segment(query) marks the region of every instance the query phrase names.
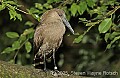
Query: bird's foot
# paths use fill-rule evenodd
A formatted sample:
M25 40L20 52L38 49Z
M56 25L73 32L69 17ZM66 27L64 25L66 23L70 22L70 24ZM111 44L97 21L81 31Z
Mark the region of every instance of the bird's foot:
M55 66L54 68L55 72L57 70L57 66Z
M42 70L45 72L49 71L45 68Z

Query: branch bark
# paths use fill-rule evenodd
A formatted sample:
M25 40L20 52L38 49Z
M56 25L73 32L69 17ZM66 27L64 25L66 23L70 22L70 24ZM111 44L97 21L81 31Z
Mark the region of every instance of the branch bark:
M57 72L55 76L55 72L54 71L47 71L45 73L44 71L40 69L36 69L32 67L26 66L22 66L14 64L9 63L2 61L0 61L0 78L58 78L56 77L65 78L92 78L90 77L86 77L80 76L68 75L70 76L66 75L57 75ZM54 72L54 76L53 73L53 72Z

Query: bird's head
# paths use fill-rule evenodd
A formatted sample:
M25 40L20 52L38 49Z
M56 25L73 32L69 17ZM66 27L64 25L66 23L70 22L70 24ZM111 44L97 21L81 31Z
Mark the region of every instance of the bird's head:
M62 20L65 25L66 26L67 26L72 33L73 35L74 33L74 31L71 26L67 19L64 11L60 9L55 9L57 8L53 9L54 10L55 10Z
M53 19L51 19L52 17L53 18L57 20L58 18L62 20L62 21L65 25L66 26L67 26L72 33L73 34L74 34L74 30L72 28L70 24L66 18L65 12L64 11L60 9L55 8L53 9L52 9L48 11L43 14L41 20L46 20L49 18L50 18L48 21L52 20L50 21L53 21ZM45 19L45 18L46 18L47 19Z

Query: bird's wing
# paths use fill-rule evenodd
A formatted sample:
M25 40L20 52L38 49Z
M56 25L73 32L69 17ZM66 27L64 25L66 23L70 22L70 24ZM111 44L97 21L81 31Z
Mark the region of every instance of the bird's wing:
M44 27L44 26L39 25L36 29L34 35L34 53L36 54L37 53L39 49L42 44L43 39L42 36L43 31Z
M35 54L34 59L34 63L35 67L41 63L43 63L43 58L41 58L39 57L43 54L39 51L41 46L43 42L43 38L42 34L45 28L45 26L43 26L40 24L39 24L36 29L34 35L34 42L33 40L34 44L34 56Z

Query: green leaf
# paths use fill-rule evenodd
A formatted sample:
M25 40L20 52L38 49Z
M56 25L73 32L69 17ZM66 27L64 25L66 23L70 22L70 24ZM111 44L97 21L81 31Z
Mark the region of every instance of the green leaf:
M26 36L24 35L22 35L19 37L19 41L20 43L26 40Z
M34 32L31 32L30 35L29 33L27 37L30 39L32 39L34 35Z
M12 19L16 20L16 16L15 18L16 14L16 11L14 10L9 10L10 20Z
M112 44L118 40L120 39L120 36L116 37L109 43L111 44L108 44L106 48L109 49L110 49Z
M11 38L15 38L19 37L18 33L14 32L8 32L6 33L7 37Z
M21 14L17 14L16 16L21 22L22 20Z
M113 32L110 36L110 40L113 40L116 36L120 35L120 32Z
M35 24L32 23L32 22L28 21L24 24L30 26L30 27Z
M15 11L15 7L14 7L10 5L8 5L9 9L9 11L10 19L14 19L15 22L16 18L18 18L21 22L22 20L21 14L19 14Z
M86 18L79 18L80 21L87 21Z
M56 1L53 0L47 0L47 3L52 3Z
M72 4L70 9L73 16L75 16L75 15L77 12L78 5L75 3Z
M52 5L51 5L47 3L46 2L43 6L47 9L52 9L53 8Z
M83 39L83 35L78 36L80 37L74 39L73 43L78 43Z
M17 49L21 48L20 47L20 42L19 41L15 41L12 45L12 48Z
M34 32L34 29L32 28L28 28L30 29L26 29L23 33L22 35L27 35Z
M28 40L25 44L25 48L27 51L28 54L31 50L32 46L30 42Z
M111 44L108 44L106 48L109 49L111 48Z
M87 2L87 4L88 6L93 8L94 4L95 4L93 0L86 0Z
M11 53L9 52L16 50L10 47L7 47L1 54L7 53Z
M108 38L110 37L110 33L106 33L104 38L107 43Z
M5 4L1 4L3 5L0 5L0 11L5 9Z
M85 1L81 1L78 7L78 11L81 16L87 8L87 5Z
M30 14L34 13L38 13L41 12L37 9L32 7L31 9L30 7L30 10L27 9Z
M43 8L42 4L38 3L35 3L35 7L41 10L43 9Z
M16 14L18 14L15 10L15 6L10 6L12 5L8 4L7 5L9 11L10 19L14 19L15 22L17 16L17 18L21 16Z
M110 28L112 24L112 22L111 18L107 18L103 20L100 24L98 28L99 32L102 33L106 33Z

